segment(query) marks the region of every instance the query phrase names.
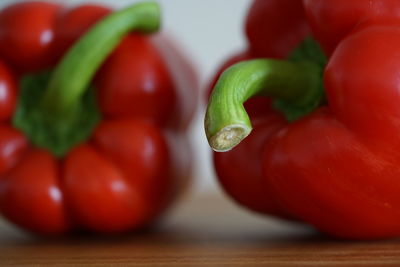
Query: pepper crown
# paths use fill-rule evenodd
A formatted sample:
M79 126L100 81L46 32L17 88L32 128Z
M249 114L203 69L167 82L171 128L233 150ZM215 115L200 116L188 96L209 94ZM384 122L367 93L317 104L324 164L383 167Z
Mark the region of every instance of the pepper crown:
M20 96L16 111L13 118L13 125L26 134L34 145L50 150L55 156L63 156L75 145L89 138L100 119L101 115L97 105L93 88L90 83L95 74L105 60L119 44L123 37L132 31L138 31L144 33L152 33L158 31L160 24L160 10L158 5L153 2L136 4L115 12L101 20L75 43L64 56L60 62L53 70L23 77L20 82Z

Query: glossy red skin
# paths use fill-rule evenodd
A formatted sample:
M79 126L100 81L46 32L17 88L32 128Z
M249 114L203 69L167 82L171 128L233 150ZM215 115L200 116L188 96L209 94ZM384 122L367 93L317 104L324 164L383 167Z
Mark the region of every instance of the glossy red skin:
M14 112L16 105L17 86L16 81L13 74L9 69L4 63L0 61L0 122L7 122L11 116Z
M10 65L20 72L30 72L49 67L55 61L54 54L50 52L54 39L54 25L56 17L60 7L58 4L40 1L22 2L11 5L3 9L0 13L0 56Z
M303 40L305 36L310 35L310 30L306 19L305 12L303 7L302 0L254 0L248 13L245 26L246 33L249 44L249 49L255 57L281 58L285 57Z
M313 33L324 49L327 55L331 55L334 50L341 40L344 38L361 23L363 23L367 20L372 19L376 20L381 18L386 19L391 18L400 19L400 10L399 1L395 0L353 0L349 1L345 0L303 0L309 23L313 31Z
M0 208L2 215L25 229L32 231L39 231L45 234L54 234L66 231L69 227L62 191L60 187L59 172L59 167L55 158L46 151L35 149L21 158L17 166L1 177L0 184Z
M97 78L95 83L99 93L98 97L100 105L106 116L111 118L116 117L134 117L153 120L158 124L167 124L174 120L174 110L170 108L176 106L176 93L172 79L162 57L149 39L149 37L132 34L124 39L119 46L110 57L98 73Z
M94 81L103 118L90 139L74 148L62 159L57 159L46 151L32 147L25 136L8 124L13 112L9 112L9 106L15 107L15 97L17 90L12 73L6 65L0 64L0 85L4 84L8 97L4 101L0 99L0 116L5 125L0 125L0 211L3 216L24 229L43 234L55 235L78 229L107 233L121 232L140 228L153 222L163 214L183 189L190 174L191 155L190 146L186 141L186 128L174 126L187 124L191 117L175 114L179 109L175 107L175 96L179 94L175 84L180 84L177 79L187 79L186 83L194 86L185 88L185 95L178 98L183 99L189 95L197 96L196 81L191 81L193 77L175 76L165 65L164 60L150 38L136 35L127 37L104 64ZM64 50L101 17L108 13L108 8L95 5L86 5L67 10L60 10L57 19L55 36L60 36L54 42L53 49L46 50L52 57ZM175 64L177 69L186 69L181 73L187 73L188 65L182 64L183 60ZM181 112L193 113L197 106L193 105ZM124 98L128 96L133 103L128 107ZM113 112L116 107L123 107L123 113ZM180 122L173 125L167 121L176 118ZM118 96L112 102L106 100L111 96ZM164 91L173 96L167 98ZM134 105L139 104L143 112ZM34 2L33 7L40 5ZM176 155L182 153L184 157Z
M26 137L19 131L13 128L7 124L1 124L0 127L0 175L4 175L7 171L14 167L25 153L27 149L28 145L28 141Z

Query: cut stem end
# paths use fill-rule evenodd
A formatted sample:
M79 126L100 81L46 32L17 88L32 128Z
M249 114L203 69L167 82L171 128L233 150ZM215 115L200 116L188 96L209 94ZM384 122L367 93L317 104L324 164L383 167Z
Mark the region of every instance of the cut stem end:
M239 124L235 125L230 125L225 127L218 132L214 135L209 138L209 143L213 150L217 152L225 152L230 150L236 146L244 139L250 134L252 129L244 125Z

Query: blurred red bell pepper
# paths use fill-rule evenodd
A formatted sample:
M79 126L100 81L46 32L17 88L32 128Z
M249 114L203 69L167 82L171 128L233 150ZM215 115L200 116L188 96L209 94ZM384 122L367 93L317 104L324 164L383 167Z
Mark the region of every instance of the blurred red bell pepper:
M139 3L114 12L103 6L87 4L68 9L52 3L35 1L13 4L2 10L0 16L0 81L1 88L0 111L0 211L3 216L26 230L47 234L58 234L77 229L102 232L119 232L138 228L148 224L164 212L185 184L190 172L190 149L185 135L186 129L196 106L197 91L181 89L196 88L196 80L187 61L164 39L161 46L159 41L148 35L159 30L159 7L154 3Z
M289 56L287 60L267 59L258 59L241 62L229 68L220 76L210 99L205 120L206 133L210 144L216 151L226 151L239 146L225 154L220 153L215 156L216 167L219 178L232 196L248 207L261 212L295 217L313 225L321 231L337 237L356 239L382 238L400 236L400 126L399 89L400 65L400 1L379 0L339 1L335 0L304 0L304 5L310 26L324 49L327 59L313 39L306 38ZM266 96L272 102L263 115L249 117L243 106L244 102L256 95ZM288 13L281 13L284 18L293 11L288 6Z

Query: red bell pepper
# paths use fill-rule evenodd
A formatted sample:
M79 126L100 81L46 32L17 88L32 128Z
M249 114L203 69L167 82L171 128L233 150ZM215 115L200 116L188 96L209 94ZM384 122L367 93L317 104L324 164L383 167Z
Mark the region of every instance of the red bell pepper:
M399 1L373 0L345 1L327 0L304 0L305 7L309 22L328 55L326 65L323 54L314 41L308 39L301 44L287 60L258 59L241 62L231 67L222 74L214 89L206 114L205 127L210 145L217 151L226 151L238 146L223 156L216 155L216 168L220 178L231 183L231 187L237 190L231 195L254 201L250 202L239 201L259 211L264 211L251 205L257 201L270 200L277 204L278 211L312 224L321 231L337 237L355 239L383 238L400 236L400 128L399 89L400 65L400 30ZM256 95L265 95L273 103L263 117L249 117L243 106L244 102ZM262 179L250 182L257 172L262 172ZM277 213L275 209L265 209L266 213Z
M0 106L0 211L3 216L24 229L42 234L58 234L77 229L108 233L136 229L152 222L161 215L176 197L186 183L190 170L190 149L185 134L187 127L195 108L197 91L179 89L184 86L195 89L196 85L192 70L187 61L173 49L168 41L163 40L161 49L160 41L148 35L157 31L160 23L158 6L154 3L140 3L115 12L104 6L87 4L68 9L56 4L36 1L13 4L0 12L0 78L1 91Z

